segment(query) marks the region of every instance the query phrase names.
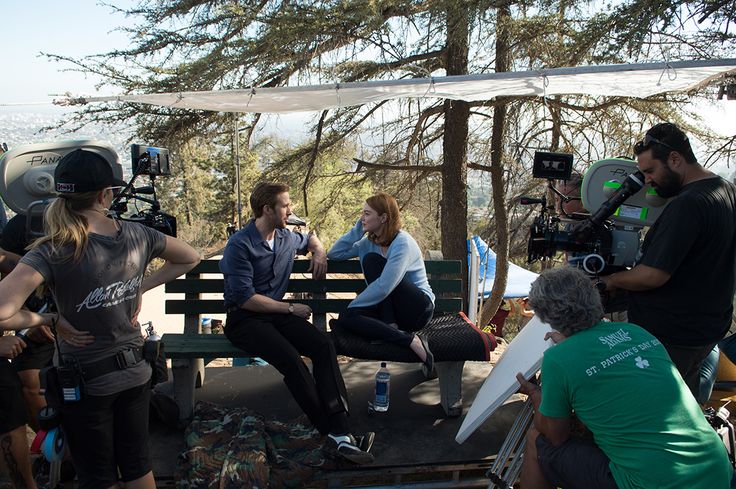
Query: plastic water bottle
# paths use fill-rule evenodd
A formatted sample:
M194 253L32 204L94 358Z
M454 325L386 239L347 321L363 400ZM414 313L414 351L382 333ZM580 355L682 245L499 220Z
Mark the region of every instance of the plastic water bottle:
M204 334L211 334L212 330L211 331L212 319L208 317L205 317L201 319L201 333Z
M388 411L389 407L390 383L390 373L385 362L381 362L381 368L376 372L375 379L375 398L373 406L373 409L378 412L384 412Z

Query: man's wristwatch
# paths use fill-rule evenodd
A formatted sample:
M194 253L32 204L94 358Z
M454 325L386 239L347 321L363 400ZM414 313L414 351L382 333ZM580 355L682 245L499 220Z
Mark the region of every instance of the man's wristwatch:
M294 312L294 306L293 304L289 304L288 308L288 312L289 314L293 314Z

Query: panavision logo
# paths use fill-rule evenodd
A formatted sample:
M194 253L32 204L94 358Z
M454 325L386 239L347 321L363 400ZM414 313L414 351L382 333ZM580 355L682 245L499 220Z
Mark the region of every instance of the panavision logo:
M26 161L29 167L36 167L41 166L56 165L62 157L61 155L54 153L41 153L39 154L35 154L29 157Z

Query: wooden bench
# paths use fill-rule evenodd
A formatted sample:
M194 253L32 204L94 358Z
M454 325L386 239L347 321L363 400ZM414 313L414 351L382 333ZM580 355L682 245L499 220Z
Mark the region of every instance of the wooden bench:
M166 314L184 314L184 334L163 334L163 340L167 356L172 359L172 367L175 397L180 409L180 419L191 418L194 404L194 390L204 382L204 359L251 356L249 354L231 344L223 334L201 334L200 315L225 313L222 296L224 281L218 266L219 260L204 260L182 278L166 283L165 293L184 293L184 299L167 299L165 306ZM307 304L313 310L312 322L321 330L326 331L327 313L335 314L345 309L352 298L327 298L327 293L348 293L352 297L366 287L359 261L328 261L328 278L314 281L307 272L310 261L296 259L287 292L301 296L286 300ZM462 311L461 261L441 260L429 260L425 262L430 284L436 296L435 313ZM441 402L448 416L458 416L462 413L461 381L464 362L436 362L436 370L440 378ZM201 298L206 293L219 294L217 299Z

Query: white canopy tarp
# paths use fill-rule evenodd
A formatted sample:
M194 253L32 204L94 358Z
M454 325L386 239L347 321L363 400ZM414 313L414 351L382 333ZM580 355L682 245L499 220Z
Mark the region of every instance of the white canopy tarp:
M662 93L689 91L707 83L722 75L736 70L736 59L576 67L514 72L399 80L389 80L289 87L130 95L65 99L56 102L62 104L108 102L135 102L169 107L227 112L281 113L333 109L407 97L418 98L428 97L470 101L486 100L501 96L541 96L566 95L618 96L643 98Z

